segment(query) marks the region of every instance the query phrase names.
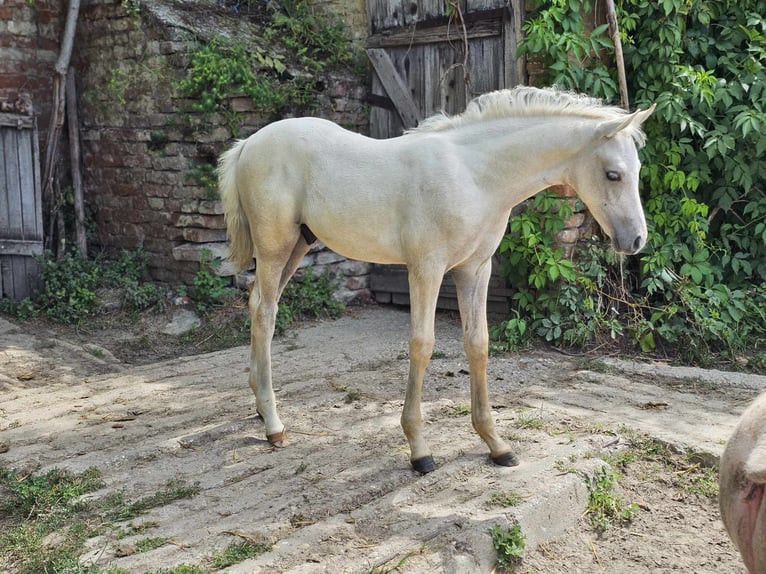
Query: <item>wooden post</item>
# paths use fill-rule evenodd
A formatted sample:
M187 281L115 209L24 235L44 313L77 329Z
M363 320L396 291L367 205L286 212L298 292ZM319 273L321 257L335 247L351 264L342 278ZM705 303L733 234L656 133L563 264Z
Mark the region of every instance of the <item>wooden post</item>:
M621 105L625 110L629 111L630 105L627 86L625 68L621 42L617 20L614 0L606 0L606 15L609 28L609 32L614 44L616 65L617 66L619 90L620 92Z
M66 103L70 149L70 158L75 216L75 224L76 244L81 256L87 257L87 244L84 220L84 204L80 163L81 162L79 125L77 105L77 97L74 68L70 67L68 71L66 87Z
M70 0L68 13L59 56L54 68L53 87L53 103L46 144L46 157L43 175L43 192L44 200L48 202L51 231L46 239L46 246L50 247L53 236L53 227L56 220L56 212L59 208L59 202L53 184L55 165L58 159L58 148L65 118L66 88L66 78L70 62L80 5L80 0Z

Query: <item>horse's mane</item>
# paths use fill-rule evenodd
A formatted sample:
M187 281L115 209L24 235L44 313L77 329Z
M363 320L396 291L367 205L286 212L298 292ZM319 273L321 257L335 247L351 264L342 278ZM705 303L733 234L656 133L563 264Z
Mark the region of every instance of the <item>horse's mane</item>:
M587 95L550 88L537 88L525 86L519 86L512 89L498 90L481 95L471 100L463 113L449 117L444 113L434 115L423 120L417 127L407 131L407 133L437 132L453 129L460 126L498 118L540 116L574 116L605 120L611 120L624 116L627 112L619 107L605 105L602 100ZM631 134L637 145L642 146L645 142L645 137L640 128L631 127Z

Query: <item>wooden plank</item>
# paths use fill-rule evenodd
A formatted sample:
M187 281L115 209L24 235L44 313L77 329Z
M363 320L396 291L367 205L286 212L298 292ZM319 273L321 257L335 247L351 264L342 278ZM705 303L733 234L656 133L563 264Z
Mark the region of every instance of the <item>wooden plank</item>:
M401 119L391 101L391 109L387 109L376 107L370 108L370 135L375 138L384 139L401 135L404 129ZM371 90L374 93L382 96L385 91L378 77L373 74ZM391 99L385 96L389 101Z
M463 42L464 38L463 31L458 22L450 24L416 30L386 31L376 35L368 37L365 44L367 48L386 48L418 45L422 44L446 42ZM466 31L467 39L471 39L498 36L502 35L502 19L481 21L468 25Z
M42 239L42 227L38 225L37 213L40 208L36 201L35 190L35 182L33 161L32 130L22 130L18 135L19 153L18 151L19 173L21 194L20 198L21 204L21 235L23 239Z
M405 128L408 129L416 126L422 118L418 109L409 91L396 70L388 54L382 49L371 48L367 50L367 54L387 94L394 104Z
M524 19L524 0L512 0L504 18L502 35L503 47L503 60L504 66L502 82L502 88L512 88L521 84L526 84L526 63L525 58L518 58L517 51L517 45L522 37L521 27Z
M5 177L6 186L5 195L7 214L7 224L3 233L4 237L22 239L22 214L21 199L22 193L18 161L18 131L6 128L1 130L4 147Z
M13 255L25 256L30 257L34 255L39 255L43 254L43 243L42 239L38 240L21 240L5 239L0 236L0 256Z
M0 234L4 235L10 226L9 219L7 196L8 194L8 187L6 179L5 138L3 129L0 129Z
M31 129L34 125L34 118L33 116L4 113L0 113L0 126L6 127L10 127L18 129Z

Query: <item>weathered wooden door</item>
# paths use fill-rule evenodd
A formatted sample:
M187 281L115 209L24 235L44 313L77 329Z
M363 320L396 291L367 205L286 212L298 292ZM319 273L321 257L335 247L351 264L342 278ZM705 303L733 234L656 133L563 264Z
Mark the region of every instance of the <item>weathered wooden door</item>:
M43 252L43 232L38 140L35 119L30 115L0 113L0 297L7 297L14 300L20 300L30 295L37 283L38 266L33 256Z
M470 99L480 94L525 83L524 65L516 57L516 46L520 37L524 6L523 0L366 0L371 31L365 46L374 71L370 100L370 135L379 139L399 136L404 129L415 127L421 119L443 111L450 115L462 112ZM377 301L382 303L409 304L407 270L402 266L374 265L371 271L371 288ZM488 298L489 316L504 317L508 311L509 292L495 265ZM451 277L446 276L436 305L443 309L457 309L456 290Z
M516 48L523 16L523 0L366 0L371 32L366 43L367 52L375 70L371 93L370 135L379 138L399 136L403 129L414 127L420 119L442 111L451 114L462 112L471 98L483 93L524 83L524 66L516 58Z

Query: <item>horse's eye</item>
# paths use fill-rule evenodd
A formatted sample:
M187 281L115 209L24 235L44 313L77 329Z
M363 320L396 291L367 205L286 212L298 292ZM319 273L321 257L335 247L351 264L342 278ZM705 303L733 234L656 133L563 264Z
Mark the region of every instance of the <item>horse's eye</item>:
M606 176L609 181L618 182L622 180L620 173L616 171L613 171L609 170L611 171L606 171Z

